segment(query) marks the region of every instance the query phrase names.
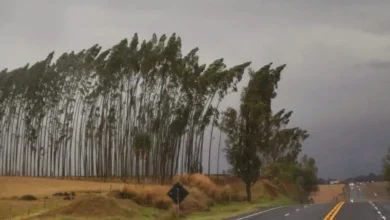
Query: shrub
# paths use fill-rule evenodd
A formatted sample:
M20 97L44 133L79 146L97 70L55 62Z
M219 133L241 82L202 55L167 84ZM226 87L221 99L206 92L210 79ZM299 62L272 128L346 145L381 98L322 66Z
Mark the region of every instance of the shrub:
M63 196L65 195L61 192L57 192L52 195L54 196Z
M186 198L180 205L180 211L182 215L185 215L191 212L198 211L208 211L209 209L213 204L213 200L208 197L203 191L197 188L193 187L192 188L188 188L189 194ZM170 206L174 207L174 211L176 209L176 205ZM173 203L174 202L170 203L173 204Z
M221 188L221 186L216 185L210 178L202 174L195 173L197 174L193 174L188 178L189 180L189 186L198 188L199 189L204 192L207 196L214 200L215 203L222 204L226 203L230 200L234 201L238 201L238 192L233 190L232 189L229 185L226 185Z
M20 197L20 200L31 201L37 200L37 198L35 196L31 195L24 195Z
M119 190L112 190L108 192L107 195L109 197L118 199L123 198L123 195L121 191Z
M155 206L156 208L167 209L170 207L166 207L172 204L167 201L170 199L167 195L169 188L165 186L142 187L139 187L131 185L125 185L122 191L123 197L124 198L130 199L140 205L149 206Z
M271 181L267 180L263 180L262 183L263 181L264 190L272 197L270 198L274 198L278 196L278 191L277 187L273 184L272 183Z
M223 204L232 201L243 201L243 197L239 195L239 191L228 185L218 185L212 181L209 177L202 174L193 174L191 175L185 174L183 175L177 175L172 178L172 182L173 184L178 182L184 186L189 192L189 194L185 200L181 203L180 207L181 215L185 215L191 212L198 211L207 211L215 204ZM176 216L176 206L171 199L167 196L167 192L170 190L171 186L147 186L125 185L121 193L122 193L123 198L132 199L136 204L147 206L152 206L159 209L169 210L165 215L160 217L159 219L169 219Z
M139 192L132 186L131 185L127 185L125 186L124 186L122 191L123 195L123 197L128 199L132 199L138 196Z
M173 202L169 197L165 196L157 196L153 201L153 206L159 209L167 210L172 207L173 203Z
M186 174L182 174L184 175L176 175L172 178L172 182L173 184L178 182L183 185L189 185L190 183L190 175Z

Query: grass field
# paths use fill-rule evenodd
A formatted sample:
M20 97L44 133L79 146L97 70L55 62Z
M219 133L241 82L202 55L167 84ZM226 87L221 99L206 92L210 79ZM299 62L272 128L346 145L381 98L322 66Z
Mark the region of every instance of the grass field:
M124 184L116 182L113 183L88 181L65 180L44 178L18 177L0 177L0 198L16 196L20 196L28 194L34 194L34 196L44 196L51 195L56 192L69 191L109 191L112 185L112 189L121 189Z
M319 191L312 197L314 201L315 204L331 202L336 201L342 201L344 198L343 193L343 189L344 185L342 184L335 184L331 185L319 185Z
M387 192L388 182L382 181L384 182L377 182L367 183L363 185L366 199L374 201L389 201L390 199L390 195L388 191Z
M173 182L181 182L190 193L180 206L181 214L186 216L186 219L220 219L233 216L267 207L291 203L290 199L280 194L274 185L270 181L261 180L252 187L253 199L252 203L243 202L245 198L244 184L235 178L227 177L218 177L212 176L211 179L203 175L197 174L191 176L185 175L176 177L165 185L156 185L151 181L147 184L126 184L114 179L104 182L93 180L73 180L79 178L58 179L22 177L0 177L0 219L49 219L130 219L142 220L151 219L171 219L175 217L176 207L166 194L171 187ZM320 190L314 198L316 203L330 201L339 193L340 187L336 185L330 186L320 186ZM76 200L65 200L61 197L51 196L57 192L72 192L76 193ZM16 198L28 194L36 196L38 200L34 201L23 201Z

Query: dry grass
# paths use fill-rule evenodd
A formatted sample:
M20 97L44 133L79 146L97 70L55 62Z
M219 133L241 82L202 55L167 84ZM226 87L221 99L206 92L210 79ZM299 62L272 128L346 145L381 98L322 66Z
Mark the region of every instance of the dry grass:
M119 218L125 216L130 218L136 214L131 210L122 208L114 199L107 198L100 196L85 196L81 198L71 202L69 205L53 209L41 215L34 217L37 219L52 219L56 216L67 216L81 218L92 218L97 217L101 218L110 217L110 218L118 216Z
M12 219L17 219L16 216L20 217L18 218L24 217L24 218L43 211L53 209L64 206L68 205L71 201L67 201L57 198L52 198L49 200L45 201L41 199L41 200L30 201L14 200L0 200L0 219L8 219L12 216Z
M368 200L377 201L389 201L390 199L390 195L387 190L388 184L389 183L382 181L384 182L377 182L367 183L362 186L365 190L365 195Z
M241 201L245 199L238 190L234 190L231 186L227 185L221 186L215 183L206 176L201 174L189 175L175 176L172 181L181 183L190 193L180 206L181 213L184 215L196 211L207 211L215 204L225 204L234 201ZM167 193L170 189L171 185L166 186L146 185L148 186L124 185L123 192L125 198L130 199L140 205L153 207L167 211L165 218L169 218L174 215L177 207L175 206L173 202L167 195Z
M46 196L51 195L56 192L75 191L75 192L82 191L109 191L111 185L113 189L120 189L123 187L123 183L110 183L87 181L82 181L64 180L44 178L18 177L0 177L0 198L8 198L14 196L20 196L33 193L34 196Z
M319 190L314 196L313 194L313 199L315 204L321 203L325 203L334 201L335 199L336 198L340 200L344 199L343 198L343 189L344 185L342 184L336 184L332 185L319 185Z
M167 181L167 185L145 184L141 185L133 184L123 184L118 181L110 182L101 182L97 179L79 180L78 178L62 180L50 178L12 177L0 177L0 198L7 198L8 200L0 200L0 202L7 202L2 206L0 203L0 213L8 213L8 202L13 203L13 216L17 216L21 217L27 214L26 208L28 203L30 216L36 214L35 219L51 219L55 216L60 217L66 217L73 220L72 216L88 216L92 219L99 217L102 210L107 216L118 215L117 219L129 218L131 216L139 216L131 219L149 219L153 218L164 219L170 219L175 216L177 207L167 195L173 183L180 182L190 193L180 206L182 215L187 215L194 212L203 211L208 212L213 207L217 207L225 205L232 202L237 202L245 200L245 185L237 178L226 176L211 176L211 178L201 174L186 175L176 176L171 181ZM276 187L272 182L265 180L261 180L252 187L252 196L253 200L258 200L262 198L276 197L280 194ZM58 192L69 192L71 191L76 192L76 200L72 201L65 201L60 197L53 197L52 194ZM19 200L15 200L15 196L19 197L26 194L31 194L37 197L37 201L20 202ZM100 192L101 189L104 193L99 193L97 197L85 192ZM48 200L43 200L44 196L49 196ZM43 209L43 201L46 201L45 209ZM8 217L0 214L0 219ZM47 210L51 211L43 214ZM109 192L110 188L114 190Z

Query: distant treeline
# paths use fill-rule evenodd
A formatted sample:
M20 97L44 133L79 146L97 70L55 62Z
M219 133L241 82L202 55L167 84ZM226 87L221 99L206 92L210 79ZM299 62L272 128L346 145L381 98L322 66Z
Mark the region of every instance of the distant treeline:
M340 181L340 183L358 182L365 182L378 181L382 181L384 180L383 175L377 175L373 173L369 173L368 175L362 175L354 177L351 177ZM330 178L328 179L318 178L317 183L320 184L330 184L331 181L334 181L338 179Z
M342 182L344 183L353 182L365 182L378 181L382 181L384 180L383 175L377 175L373 173L371 173L367 175L363 175L346 179Z

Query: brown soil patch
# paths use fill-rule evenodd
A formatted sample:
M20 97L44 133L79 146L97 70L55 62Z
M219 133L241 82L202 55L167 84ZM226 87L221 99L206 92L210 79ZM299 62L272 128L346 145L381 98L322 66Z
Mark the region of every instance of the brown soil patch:
M315 204L322 203L334 202L336 198L340 201L343 200L343 189L344 185L342 184L335 184L333 185L319 185L319 190L316 194L312 196L313 199Z
M19 196L30 194L37 196L42 196L51 195L56 192L81 191L109 191L111 185L113 189L122 189L123 184L119 183L109 183L86 181L70 180L66 180L43 178L21 177L0 177L0 198L6 197Z

